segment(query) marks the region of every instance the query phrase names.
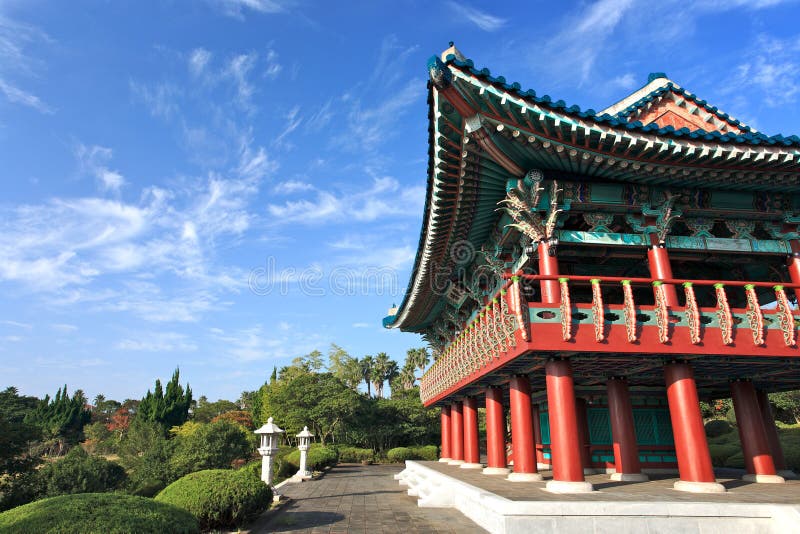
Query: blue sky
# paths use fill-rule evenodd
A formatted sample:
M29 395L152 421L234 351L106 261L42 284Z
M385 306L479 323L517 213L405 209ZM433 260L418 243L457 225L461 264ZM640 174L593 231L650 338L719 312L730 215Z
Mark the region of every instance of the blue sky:
M649 72L662 71L683 86L764 133L799 133L800 115L800 4L777 0L529 2L509 7L489 2L313 2L274 0L226 0L145 2L0 0L0 387L14 384L27 394L53 393L62 384L115 398L140 397L156 377L167 378L177 365L198 396L236 399L242 390L258 388L275 366L335 341L357 356L385 351L401 362L406 350L422 343L418 336L380 329L388 306L401 300L412 266L422 215L427 158L426 60L452 41L479 66L571 104L600 109L645 84Z

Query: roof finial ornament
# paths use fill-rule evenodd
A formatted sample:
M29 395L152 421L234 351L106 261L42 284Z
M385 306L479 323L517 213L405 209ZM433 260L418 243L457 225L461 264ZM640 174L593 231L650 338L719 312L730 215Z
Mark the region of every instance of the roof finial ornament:
M456 48L453 41L449 41L449 48L442 52L441 57L440 55L442 61L446 63L448 56L453 55L457 60L461 61L465 61L466 57Z

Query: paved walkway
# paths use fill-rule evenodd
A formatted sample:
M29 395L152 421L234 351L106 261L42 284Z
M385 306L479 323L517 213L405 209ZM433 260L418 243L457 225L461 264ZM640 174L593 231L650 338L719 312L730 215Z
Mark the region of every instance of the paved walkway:
M364 466L357 464L340 464L318 480L295 484L286 484L279 490L281 494L289 497L293 500L276 513L271 513L267 522L258 521L251 532L257 534L278 532L283 533L305 532L310 533L438 533L481 533L485 531L454 509L417 508L416 499L407 495L405 489L392 477L401 471L402 467L398 465L380 465Z

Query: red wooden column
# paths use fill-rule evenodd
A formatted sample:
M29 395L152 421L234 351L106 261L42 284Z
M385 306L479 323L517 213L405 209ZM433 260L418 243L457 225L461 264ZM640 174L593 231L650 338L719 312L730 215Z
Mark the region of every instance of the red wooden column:
M477 403L475 397L467 397L463 402L464 451L464 463L460 465L461 468L472 469L481 468L484 466L479 463L479 447L478 428Z
M578 438L580 445L581 462L584 475L589 474L594 474L595 470L592 467L590 444L590 439L588 427L588 418L587 403L585 399L581 398L575 398Z
M789 272L791 280L793 284L800 284L800 241L796 240L789 241L792 252L792 254L787 261L787 268ZM800 300L800 288L794 290L799 302Z
M463 416L463 404L460 402L455 402L451 407L451 459L448 463L452 465L459 465L464 463L464 439Z
M483 469L483 474L500 474L505 475L510 472L506 465L505 432L503 401L503 391L501 387L491 386L486 391L486 429L487 451L487 467Z
M746 481L765 483L781 483L786 481L777 475L755 390L751 381L737 380L731 383L731 391L739 434L742 446L747 474L742 477Z
M543 480L537 470L534 453L531 405L531 395L530 382L527 376L515 376L510 381L510 407L512 442L514 463L513 471L507 478L511 481L530 481Z
M535 458L536 460L538 469L549 469L549 465L546 461L544 455L542 435L540 419L540 409L538 404L532 404L532 419L534 435Z
M589 492L593 490L592 484L585 481L582 466L572 369L569 360L553 359L546 363L546 378L551 445L551 457L553 473L553 479L546 484L548 490L558 493Z
M615 468L616 472L611 475L611 480L620 481L646 481L650 478L641 472L641 467L636 439L632 408L627 381L621 378L610 378L607 383L607 391L610 423L611 423Z
M785 459L775 423L774 417L767 393L764 391L757 391L757 396L762 419L772 455L774 464L778 474L782 476L794 478L796 476L794 472L787 469Z
M680 478L674 485L675 490L702 493L708 492L715 493L727 491L721 484L716 483L705 433L692 367L686 362L673 362L665 365L664 370L670 414L672 425Z
M539 275L550 275L557 276L559 272L557 257L550 255L550 250L548 245L544 240L538 244L538 253ZM560 288L558 280L540 280L541 303L560 303Z
M650 233L651 246L648 252L648 262L650 274L652 278L667 279L673 278L673 275L667 250L658 244L656 236ZM676 288L671 284L664 284L663 286L665 293L667 306L672 307L678 306L678 301Z
M441 426L441 445L439 462L447 462L452 459L450 455L451 441L451 406L442 406L440 418Z

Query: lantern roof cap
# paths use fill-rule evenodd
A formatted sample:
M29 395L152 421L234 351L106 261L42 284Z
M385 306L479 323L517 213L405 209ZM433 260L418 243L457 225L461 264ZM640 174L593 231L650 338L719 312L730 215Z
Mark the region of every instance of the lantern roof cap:
M310 438L315 436L313 434L309 432L307 426L304 426L303 431L296 435L296 437L306 437Z
M273 418L269 417L266 424L253 432L259 434L278 434L286 432L273 423Z

